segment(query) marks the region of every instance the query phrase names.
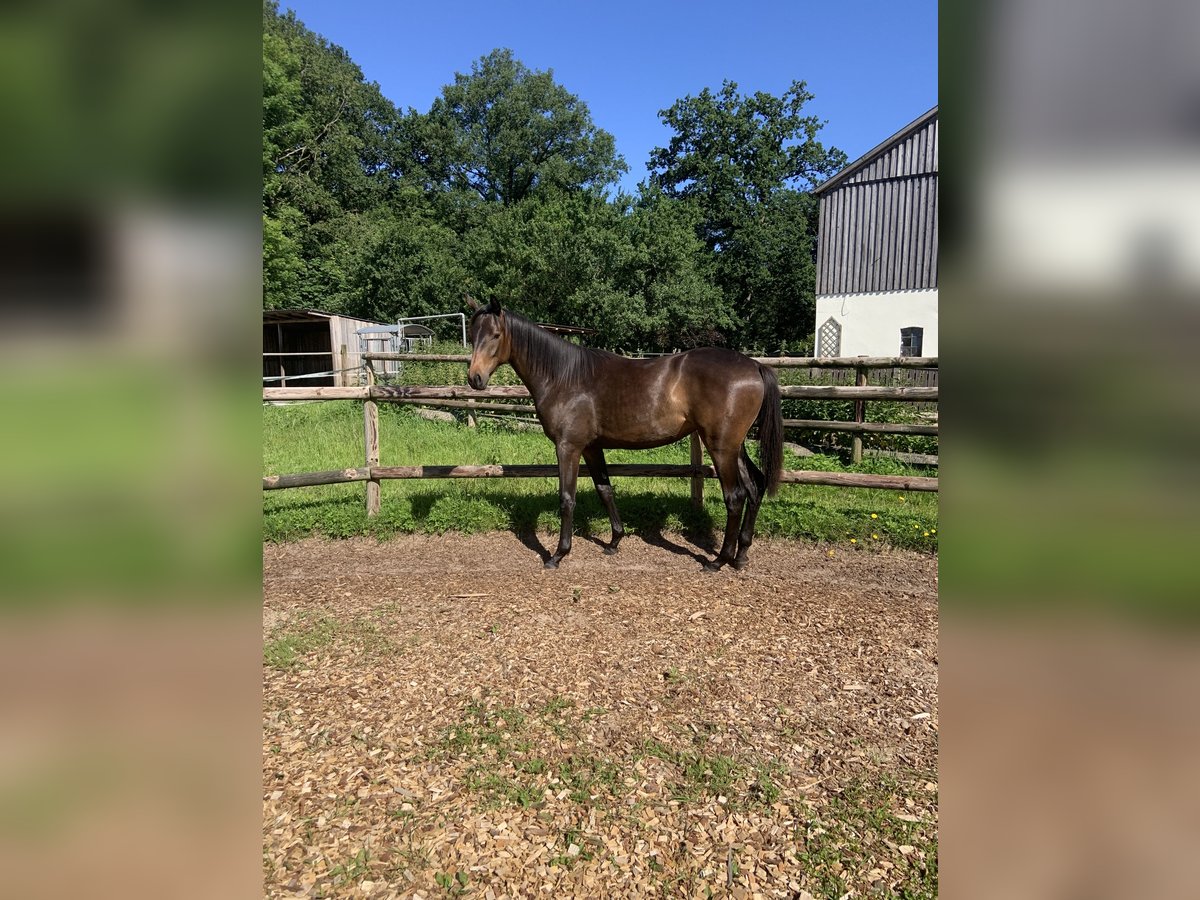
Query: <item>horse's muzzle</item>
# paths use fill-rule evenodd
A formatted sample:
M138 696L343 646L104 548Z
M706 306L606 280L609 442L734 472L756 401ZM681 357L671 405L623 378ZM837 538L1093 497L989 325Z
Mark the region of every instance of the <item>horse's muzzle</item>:
M486 382L482 375L475 373L470 373L468 376L468 382L471 387L476 390L482 390L486 383Z

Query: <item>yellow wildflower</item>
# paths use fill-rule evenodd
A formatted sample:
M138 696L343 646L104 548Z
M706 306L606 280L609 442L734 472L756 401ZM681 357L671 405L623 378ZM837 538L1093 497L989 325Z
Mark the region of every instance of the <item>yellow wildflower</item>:
M851 537L850 543L855 544L857 543L856 539L852 538Z
M878 534L873 533L872 535L872 539L876 539L876 541L879 537Z
M874 513L872 513L871 516L872 519L878 519L878 515Z

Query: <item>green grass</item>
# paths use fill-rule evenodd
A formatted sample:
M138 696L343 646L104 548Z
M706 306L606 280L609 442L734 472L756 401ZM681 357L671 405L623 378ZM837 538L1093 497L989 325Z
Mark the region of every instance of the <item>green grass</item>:
M891 896L913 900L935 900L938 887L936 793L920 794L915 786L925 781L924 773L904 772L905 784L889 773L853 779L826 793L820 803L788 791L788 769L782 760L753 753L708 753L691 746L679 747L646 737L631 754L611 757L577 750L564 753L554 748L555 724L561 722L573 733L596 708L581 711L564 698L553 697L527 714L512 706L490 707L479 701L466 705L458 722L445 731L438 746L429 749L429 761L470 760L463 784L486 810L509 807L540 811L547 802L545 790L557 795L563 788L583 819L588 810L629 811L636 782L645 777L636 764L649 756L666 763L664 788L670 800L689 808L706 806L718 798L729 810L772 815L777 802L803 812L790 837L808 890L821 899L838 900L854 887L861 892L876 865L893 888L883 895L879 884L863 896ZM592 845L580 827L567 826L549 863L569 869L579 861L593 860ZM732 867L735 878L740 872L735 856Z
M708 754L694 750L676 750L656 740L648 739L641 746L641 755L662 759L674 767L675 777L669 786L671 799L687 803L695 803L706 795L713 797L723 796L732 807L767 807L780 798L780 792L772 777L778 777L782 769L777 761L764 761L749 756L735 757L724 754Z
M372 520L365 517L362 482L264 492L264 539L280 542L314 534L336 537L422 533L509 531L524 534L554 534L560 527L556 478L384 481L381 514ZM887 545L934 552L937 546L937 494L783 484L778 494L762 503L756 534L835 542L856 553ZM428 422L407 408L380 404L381 461L385 465L442 464L555 464L554 447L543 435L486 423L473 430L456 423ZM346 401L264 407L264 475L315 471L363 464L362 404ZM691 510L687 478L614 478L618 506L627 532L653 540L663 532L684 533L697 539L720 538L726 514L715 480L706 481L704 510ZM937 474L909 469L891 460L869 458L859 465L847 466L830 454L801 458L785 453L785 468L899 474ZM610 523L589 480L580 479L575 534L607 539ZM670 446L647 451L609 451L609 464L632 462L688 464L688 442L682 441Z
M671 800L690 806L705 805L718 798L731 810L769 813L777 801L810 811L796 826L792 839L809 891L819 898L840 899L853 887L861 888L868 872L881 863L895 888L887 895L918 900L934 900L938 887L937 825L927 817L929 802L936 806L936 795L909 798L908 791L891 775L851 780L814 807L783 789L788 771L781 761L752 754L729 755L676 747L648 737L631 757L612 759L585 753L571 753L552 761L530 752L532 742L544 742L556 719L575 729L578 714L571 704L555 696L530 716L512 707L489 708L479 703L468 704L459 723L447 730L440 746L432 750L431 759L462 758L472 760L463 785L478 797L484 808L540 809L545 803L544 788L567 789L569 801L583 810L623 803L637 777L636 762L650 756L668 764L666 790ZM567 868L594 857L581 830L569 826L562 834L550 864ZM920 816L904 812L911 799L921 800ZM732 874L740 874L735 858Z
M323 618L307 626L296 630L281 633L264 644L264 663L272 668L285 669L294 667L303 655L331 643L338 629L337 621L329 618Z
M894 779L882 778L876 781L862 780L850 783L814 816L796 837L801 849L798 858L812 883L808 889L818 897L833 900L844 897L850 886L845 876L845 869L869 869L877 858L893 860L896 868L890 875L900 883L887 895L907 900L934 900L938 895L938 853L937 826L932 823L914 823L898 818L894 812L899 791ZM909 853L898 857L890 851L888 844L913 848Z
M339 639L353 641L359 649L368 654L374 654L395 649L374 623L361 619L346 623L326 616L315 620L303 618L288 628L276 631L264 644L264 664L272 668L284 670L297 666L305 655L329 646Z
M365 848L360 850L353 858L346 862L334 866L316 888L315 897L322 898L330 896L329 891L356 883L364 878L369 872L368 866L369 852Z

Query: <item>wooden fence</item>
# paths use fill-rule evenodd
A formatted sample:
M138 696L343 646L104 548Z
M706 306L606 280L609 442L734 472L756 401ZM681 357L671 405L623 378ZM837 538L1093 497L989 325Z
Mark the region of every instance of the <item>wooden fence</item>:
M337 387L263 387L263 401L334 400L363 400L365 465L318 472L265 476L263 490L365 481L367 515L376 516L380 509L380 483L386 479L558 477L557 465L381 466L377 402L413 403L480 411L533 412L531 404L516 402L531 399L525 386L495 386L480 391L464 386L395 386L375 384L374 361L450 362L469 363L469 355L365 353L366 385ZM938 400L938 386L870 385L869 372L874 369L937 369L937 358L889 357L820 358L806 357L762 357L755 360L770 367L844 370L854 372L854 385L780 385L781 398L847 400L855 402L853 421L784 419L784 427L844 432L852 434L852 459L862 460L862 434L937 435L938 424L865 422L865 403L874 399L930 404ZM782 483L825 485L912 491L938 491L938 478L792 470L782 472ZM717 477L712 465L703 465L700 440L693 433L689 465L639 464L609 464L609 475L619 477L690 477L692 504L702 505L704 479ZM580 477L589 477L587 465L580 465Z

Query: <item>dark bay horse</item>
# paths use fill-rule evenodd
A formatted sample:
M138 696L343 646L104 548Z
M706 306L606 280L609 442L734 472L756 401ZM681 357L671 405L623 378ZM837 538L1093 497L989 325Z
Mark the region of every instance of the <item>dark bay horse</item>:
M603 450L611 448L649 448L667 445L697 431L712 460L721 485L728 514L722 549L706 567L715 570L727 562L739 570L746 564L761 500L778 487L782 461L782 425L779 384L773 371L734 351L706 347L654 359L633 359L572 344L509 310L503 310L495 300L483 308L469 300L475 308L469 327L473 348L467 382L476 390L483 389L497 367L508 362L531 393L544 433L554 442L558 458L561 504L560 544L544 566L553 570L571 549L577 479L581 454L610 518L613 538L604 552L615 553L624 532L615 504ZM745 442L748 431L757 422L764 475L747 454Z

